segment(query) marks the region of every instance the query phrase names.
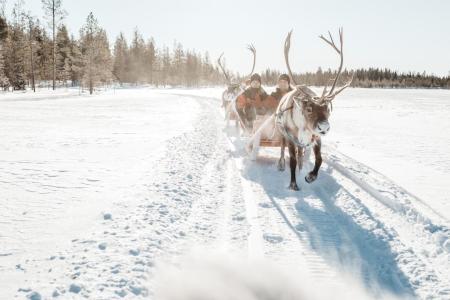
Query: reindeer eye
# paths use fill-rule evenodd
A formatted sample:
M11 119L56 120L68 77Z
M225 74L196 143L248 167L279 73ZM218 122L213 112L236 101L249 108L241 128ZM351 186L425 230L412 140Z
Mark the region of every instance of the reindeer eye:
M313 110L312 107L308 105L306 108L307 113L310 114L314 111Z

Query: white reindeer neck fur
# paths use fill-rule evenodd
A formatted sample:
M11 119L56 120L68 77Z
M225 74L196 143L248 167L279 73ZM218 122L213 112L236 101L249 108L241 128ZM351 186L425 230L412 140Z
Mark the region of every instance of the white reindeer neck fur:
M305 86L296 86L295 89L283 96L277 109L277 114L282 113L280 117L280 123L288 129L291 133L297 137L299 142L307 147L310 147L314 145L313 134L307 127L306 117L304 116L301 103L295 103L294 97L305 96L305 95L312 96L316 95L312 90Z

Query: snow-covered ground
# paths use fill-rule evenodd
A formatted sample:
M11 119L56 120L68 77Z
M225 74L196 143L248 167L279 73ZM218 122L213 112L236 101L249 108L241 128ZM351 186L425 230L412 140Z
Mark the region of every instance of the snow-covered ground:
M242 140L235 136L233 128L225 128L219 98L222 89L128 89L105 92L94 96L79 95L77 90L31 94L0 94L0 299L92 298L96 299L135 298L166 299L326 299L401 298L450 299L450 128L450 90L383 90L349 89L336 99L331 119L332 130L324 140L324 163L317 181L311 185L299 180L302 191L288 191L288 172L281 173L276 170L278 149L263 149L256 161L247 160Z

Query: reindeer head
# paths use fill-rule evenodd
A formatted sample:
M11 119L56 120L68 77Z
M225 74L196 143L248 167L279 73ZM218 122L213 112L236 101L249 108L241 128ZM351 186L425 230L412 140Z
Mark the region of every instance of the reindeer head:
M288 33L285 42L284 51L286 64L292 81L296 86L296 88L292 95L294 104L298 112L303 116L303 125L315 135L326 135L330 129L330 126L328 121L332 108L332 102L336 96L351 84L353 78L353 74L351 77L343 86L336 90L336 86L343 68L343 30L339 28L340 48L337 47L330 32L329 33L329 40L322 35L319 37L333 48L340 55L340 64L335 78L331 79L333 82L330 91L327 91L328 86L326 84L321 95L317 95L314 91L304 85L297 85L289 64L289 57L290 43L292 31Z

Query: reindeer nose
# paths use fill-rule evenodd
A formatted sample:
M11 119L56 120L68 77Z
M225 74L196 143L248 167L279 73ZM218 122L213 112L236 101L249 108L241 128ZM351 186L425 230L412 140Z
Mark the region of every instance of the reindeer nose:
M322 135L323 135L327 134L330 129L330 126L328 121L322 121L317 124L317 132Z

